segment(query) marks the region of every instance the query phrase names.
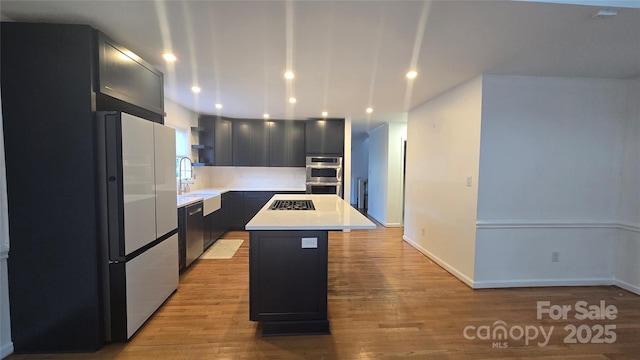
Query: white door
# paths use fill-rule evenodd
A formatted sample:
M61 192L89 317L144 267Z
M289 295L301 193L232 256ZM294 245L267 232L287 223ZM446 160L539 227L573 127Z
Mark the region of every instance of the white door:
M125 244L125 254L127 255L156 239L156 219L155 215L156 209L154 151L154 140L153 123L122 112L122 153L123 175Z
M177 204L176 165L175 167L176 155L175 130L166 126L154 123L155 145L156 212L156 236L160 237L177 228Z

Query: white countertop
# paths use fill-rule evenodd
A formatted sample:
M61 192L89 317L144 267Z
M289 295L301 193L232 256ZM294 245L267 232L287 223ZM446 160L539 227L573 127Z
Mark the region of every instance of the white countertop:
M195 190L181 195L177 195L177 208L178 208L192 204L210 197L216 196L231 191L276 191L274 192L283 191L306 191L306 188L280 188L274 189L273 187L269 188L260 188L254 187L250 188L244 187L241 188L237 187L231 188L208 188Z
M355 209L348 203L336 195L278 194L271 198L267 203L246 225L245 230L333 230L356 229L375 229L376 225ZM274 200L312 200L316 210L268 210Z

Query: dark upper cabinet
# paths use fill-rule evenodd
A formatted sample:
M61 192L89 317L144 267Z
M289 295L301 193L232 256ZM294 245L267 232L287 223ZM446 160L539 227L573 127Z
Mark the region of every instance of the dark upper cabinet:
M216 117L214 123L213 149L214 153L214 165L221 166L229 166L233 165L232 152L232 123L230 120L220 117Z
M306 155L338 155L342 156L344 152L344 120L310 120L306 122Z
M198 162L203 165L228 166L305 167L305 130L306 126L304 121L282 120L267 121L255 119L234 119L210 115L201 115L198 121L198 126L191 129L198 132L199 139L198 144L193 146L198 150L199 158ZM329 145L342 150L344 136L336 140L340 145ZM339 134L344 134L342 129Z
M264 121L254 120L233 120L232 131L232 154L234 166L269 166L269 123Z
M304 122L298 121L269 121L270 141L270 153L269 166L276 167L305 167L305 126Z
M192 146L198 150L198 163L208 166L229 166L233 165L232 160L232 122L225 118L218 116L211 116L205 115L198 118L198 128L191 128L198 131L198 144Z
M197 131L198 137L198 144L193 144L191 147L198 150L198 159L193 161L197 164L202 165L214 165L214 152L213 148L214 134L214 119L210 117L200 117L198 120L198 127L192 127L192 131Z
M120 45L102 33L98 33L98 50L99 74L96 85L96 92L127 103L132 104L156 114L164 116L163 74L131 51Z

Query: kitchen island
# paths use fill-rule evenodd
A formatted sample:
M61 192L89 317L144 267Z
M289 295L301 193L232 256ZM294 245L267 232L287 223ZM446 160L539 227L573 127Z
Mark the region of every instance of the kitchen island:
M245 228L250 232L249 274L250 282L250 320L263 322L262 336L330 334L329 322L327 316L328 231L337 230L374 229L376 225L336 195L307 195L275 195L247 224ZM284 209L272 209L278 200ZM312 207L302 202L311 200Z

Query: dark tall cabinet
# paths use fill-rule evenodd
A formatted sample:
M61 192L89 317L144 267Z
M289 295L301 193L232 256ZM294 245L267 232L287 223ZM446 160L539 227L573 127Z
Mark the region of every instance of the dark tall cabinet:
M97 126L93 115L96 110L123 111L158 122L163 121L162 74L146 63L127 56L127 51L90 26L79 25L8 23L2 22L0 33L2 52L0 70L8 200L9 228L11 247L8 262L8 273L12 340L16 352L54 352L95 351L104 344L101 253L99 237L101 226L98 210L100 201L96 141ZM113 56L126 56L120 60L122 67L115 66Z

